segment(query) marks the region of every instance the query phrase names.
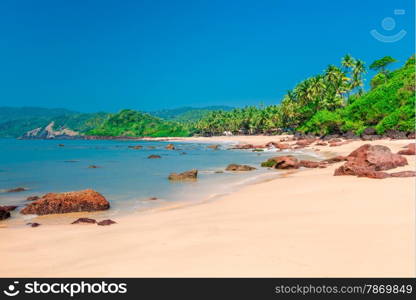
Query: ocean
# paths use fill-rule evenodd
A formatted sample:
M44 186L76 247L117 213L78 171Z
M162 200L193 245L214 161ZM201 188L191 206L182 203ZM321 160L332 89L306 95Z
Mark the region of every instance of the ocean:
M11 218L1 223L22 224L35 216L23 216L17 211L29 202L25 200L29 196L40 196L49 192L63 192L81 190L91 188L104 195L111 205L110 210L93 214L103 218L114 218L122 214L137 211L147 211L175 201L194 202L207 200L233 191L244 185L279 176L283 172L260 167L260 163L270 157L289 153L275 151L253 152L249 150L228 150L233 144L221 142L219 150L209 149L207 143L173 142L177 150L165 150L167 142L153 141L87 140L30 140L0 139L0 205L19 205ZM181 172L195 168L199 171L198 180L194 182L171 182L167 178L171 172ZM224 172L225 167L230 163L247 164L256 167L258 170L247 172ZM306 159L317 158L300 150L290 152L290 154ZM22 186L28 191L6 194L5 190ZM59 222L63 216L55 218L47 218L47 222ZM147 159L150 154L161 155L161 159ZM127 147L137 145L144 146L138 150ZM94 164L99 168L88 168ZM148 200L154 196L159 200ZM92 215L83 212L83 216Z

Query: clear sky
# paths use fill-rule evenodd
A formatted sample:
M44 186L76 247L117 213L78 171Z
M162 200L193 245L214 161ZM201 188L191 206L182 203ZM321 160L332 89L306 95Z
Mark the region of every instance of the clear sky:
M369 63L388 54L403 62L414 52L414 0L351 0L347 1L329 0L251 0L203 0L164 0L49 0L1 0L0 5L0 106L26 106L63 107L79 111L117 111L123 108L150 110L188 106L224 105L239 106L263 103L267 104L278 103L285 92L306 77L320 72L329 64L336 64L346 52ZM401 40L393 43L380 42L369 34L373 28L386 36L393 36L404 29L407 33ZM405 9L404 14L394 14L394 9Z

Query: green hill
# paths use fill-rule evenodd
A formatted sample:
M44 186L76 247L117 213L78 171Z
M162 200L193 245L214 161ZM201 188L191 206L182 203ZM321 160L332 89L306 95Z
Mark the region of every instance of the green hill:
M108 136L113 136L154 137L179 136L188 136L190 133L186 126L179 123L164 120L146 113L126 109L119 112L119 113L111 115L103 124L85 133L89 135Z

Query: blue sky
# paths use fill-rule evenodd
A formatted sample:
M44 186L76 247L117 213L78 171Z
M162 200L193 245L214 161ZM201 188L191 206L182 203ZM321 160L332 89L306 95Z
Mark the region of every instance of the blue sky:
M312 1L276 0L271 1L253 0L160 1L54 0L48 1L1 0L0 5L0 106L26 106L63 107L80 111L117 111L123 108L147 110L185 106L226 105L237 106L278 103L286 91L304 78L320 72L329 64L336 64L346 52L369 63L376 59L389 54L403 63L414 51L414 0L356 0L344 1L316 0ZM382 43L368 33L373 29L384 35L393 35L405 29L408 35L394 43ZM395 28L386 31L380 22L388 16L395 20ZM394 9L405 9L405 15L394 15Z

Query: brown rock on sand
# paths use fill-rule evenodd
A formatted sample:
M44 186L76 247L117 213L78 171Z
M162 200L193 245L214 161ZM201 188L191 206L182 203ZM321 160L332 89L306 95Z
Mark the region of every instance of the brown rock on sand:
M389 174L392 177L415 177L416 175L416 171L400 171L402 172L397 172Z
M72 224L95 224L96 222L96 220L95 219L87 218L80 218L71 223Z
M387 170L401 166L407 165L408 163L406 159L400 155L392 153L389 148L385 146L365 144L354 151L347 157L348 161L342 166L335 170L334 176L351 175L357 175L358 177L381 178L386 178L391 176L387 173L378 171Z
M290 155L286 156L280 156L272 157L262 164L263 167L272 167L278 169L295 169L299 168L299 163L297 159L293 156Z
M299 163L300 166L307 168L325 168L326 166L326 164L324 163L312 161L305 160L301 160Z
M97 225L102 226L106 226L114 224L118 224L115 221L108 219L104 220L103 220L99 222L97 222Z
M23 214L35 214L39 215L54 214L85 211L96 211L109 209L110 205L108 201L100 194L93 190L89 189L87 190L62 193L49 193L43 196L38 200L32 202L20 211Z
M415 155L416 153L415 143L411 143L406 146L406 149L402 150L401 150L396 154L403 155Z

